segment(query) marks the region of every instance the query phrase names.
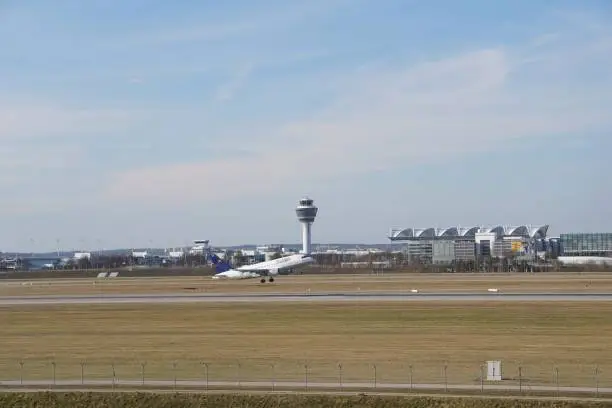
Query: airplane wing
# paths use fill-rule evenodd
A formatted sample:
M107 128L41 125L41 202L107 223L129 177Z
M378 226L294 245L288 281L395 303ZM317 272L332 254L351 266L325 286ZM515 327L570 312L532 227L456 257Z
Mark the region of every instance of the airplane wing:
M254 268L242 267L237 269L238 271L245 272L251 272L261 274L262 276L277 275L279 270L277 269L279 268Z

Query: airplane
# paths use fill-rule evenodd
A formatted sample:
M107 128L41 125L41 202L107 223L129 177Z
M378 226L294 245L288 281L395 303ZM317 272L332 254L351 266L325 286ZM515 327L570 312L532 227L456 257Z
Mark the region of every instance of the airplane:
M314 258L309 255L300 254L292 255L268 261L260 262L255 264L242 266L234 269L229 262L221 260L216 254L209 254L209 258L215 266L215 274L211 279L238 279L261 278L260 283L265 283L268 276L268 282L274 282L274 277L284 270L291 270L314 262Z

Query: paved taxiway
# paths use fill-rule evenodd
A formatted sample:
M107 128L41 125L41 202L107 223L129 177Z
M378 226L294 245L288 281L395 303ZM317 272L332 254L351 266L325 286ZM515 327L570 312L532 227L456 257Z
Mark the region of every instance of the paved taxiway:
M382 302L386 301L401 302L420 301L455 302L496 301L511 301L534 302L551 301L564 302L585 301L589 302L598 301L612 301L612 293L596 293L592 294L576 293L480 293L473 292L457 293L372 293L363 292L358 293L346 293L281 294L149 294L140 295L130 294L100 295L59 295L37 296L0 296L0 306L30 305L93 304L116 304L137 303L148 304L171 303L198 303L207 302L232 303L243 302L247 303L262 302L344 302L369 301Z
M55 382L48 380L31 381L19 380L0 381L0 386L10 387L14 390L23 387L43 387L50 389L55 386L65 387L69 386L74 387L96 386L101 387L121 386L136 387L163 387L167 389L173 387L206 389L210 387L236 390L263 389L279 390L284 389L290 390L323 389L364 390L368 389L373 391L392 390L398 391L421 390L476 391L537 392L557 392L561 394L576 393L586 393L596 395L612 393L612 387L583 387L535 385L495 384L419 384L385 383L361 382L346 382L280 381L217 381L195 380L179 380L175 382L171 380L131 380L110 379L106 380L88 380L81 382L81 380L56 380Z

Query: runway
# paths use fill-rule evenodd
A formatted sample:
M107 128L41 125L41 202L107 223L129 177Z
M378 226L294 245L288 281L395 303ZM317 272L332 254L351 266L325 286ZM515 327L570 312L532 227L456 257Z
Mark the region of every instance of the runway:
M132 304L136 303L147 304L176 303L229 303L278 302L413 302L431 301L440 302L518 301L523 302L542 302L546 301L567 302L581 301L585 302L602 301L612 301L612 293L488 293L476 292L454 293L382 293L353 292L349 293L262 294L253 293L247 294L123 294L105 295L59 295L37 296L0 296L0 306L32 305L93 304Z

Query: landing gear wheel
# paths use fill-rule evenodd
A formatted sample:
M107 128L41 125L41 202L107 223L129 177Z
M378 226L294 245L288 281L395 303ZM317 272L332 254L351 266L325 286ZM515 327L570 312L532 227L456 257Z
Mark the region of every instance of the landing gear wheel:
M260 283L265 283L266 282L265 278L262 278L260 281Z
M270 284L272 282L274 282L274 278L272 277L270 277L269 280Z

